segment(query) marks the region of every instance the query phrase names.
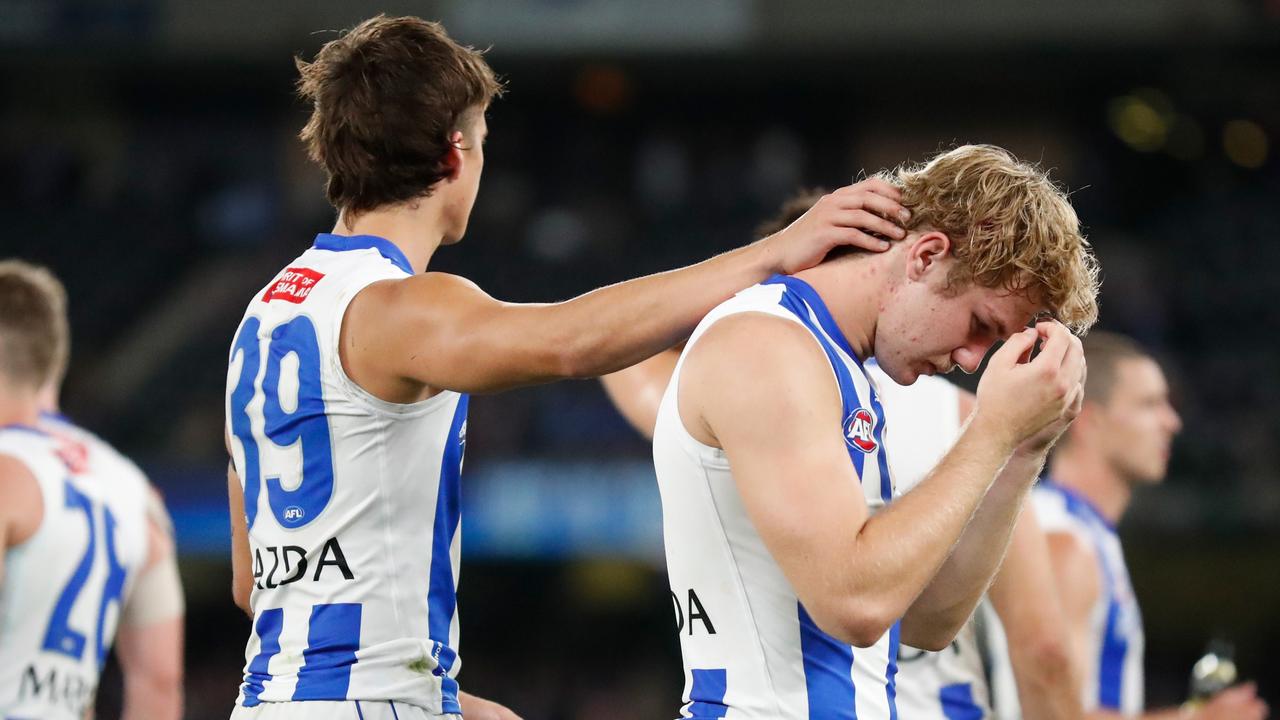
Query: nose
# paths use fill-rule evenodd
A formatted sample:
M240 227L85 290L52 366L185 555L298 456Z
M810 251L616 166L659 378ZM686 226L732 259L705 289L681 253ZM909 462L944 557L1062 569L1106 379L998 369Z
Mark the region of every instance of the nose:
M958 366L967 374L973 374L980 366L985 354L985 348L979 348L972 346L964 346L955 350L951 355L951 360L954 365Z
M1182 420L1177 410L1171 406L1167 406L1167 426L1172 434L1179 434L1183 425Z

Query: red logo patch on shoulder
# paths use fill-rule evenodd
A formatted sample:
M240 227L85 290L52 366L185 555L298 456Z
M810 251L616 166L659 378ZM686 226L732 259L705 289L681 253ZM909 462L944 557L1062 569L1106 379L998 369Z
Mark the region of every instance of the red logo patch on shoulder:
M869 454L876 451L878 447L874 434L878 419L874 411L866 408L859 407L850 415L845 424L845 431L847 442L852 446L864 453Z
M291 267L285 270L265 292L262 301L268 303L274 300L282 300L298 304L303 302L317 283L323 278L324 274L307 268Z

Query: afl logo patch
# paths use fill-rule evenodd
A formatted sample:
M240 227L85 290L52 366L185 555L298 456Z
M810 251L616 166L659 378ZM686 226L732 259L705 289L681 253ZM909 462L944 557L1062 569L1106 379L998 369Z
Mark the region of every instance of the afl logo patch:
M285 521L295 524L301 521L305 518L305 511L301 507L294 505L285 508L284 513L283 513Z
M875 413L870 409L859 407L849 416L845 423L845 433L847 441L851 446L864 453L869 454L876 451L878 447L874 434L878 419Z

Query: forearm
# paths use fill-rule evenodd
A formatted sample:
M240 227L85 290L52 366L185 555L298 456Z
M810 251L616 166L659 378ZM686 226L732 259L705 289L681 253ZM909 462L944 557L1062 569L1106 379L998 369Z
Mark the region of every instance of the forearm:
M1011 453L1007 445L985 430L980 420L974 419L965 428L956 444L923 482L868 521L860 535L854 558L860 561L862 570L854 586L875 591L895 618L903 617L946 562L997 475L1002 471ZM935 649L947 645L914 638L918 642L909 642L904 624L904 642L926 649Z
M621 370L670 347L688 336L699 321L713 308L739 291L778 272L779 267L763 240L688 267L656 274L598 289L565 302L547 306L546 329L560 338L555 344L566 350L564 374L574 377L593 377Z
M1000 565L1027 492L1043 465L1044 456L1014 453L984 497L951 553L930 583L912 605L904 619L904 633L909 625L911 635L924 634L935 637L943 644L959 630L972 614Z

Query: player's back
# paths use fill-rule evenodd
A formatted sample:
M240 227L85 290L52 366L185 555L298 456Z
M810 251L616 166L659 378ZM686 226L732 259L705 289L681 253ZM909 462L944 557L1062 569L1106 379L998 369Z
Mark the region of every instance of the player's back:
M249 708L265 702L317 700L388 700L417 705L433 713L458 713L455 594L459 555L459 481L465 438L467 396L445 391L419 403L403 405L382 401L357 386L344 372L337 345L346 308L358 292L374 282L408 278L413 270L397 247L378 237L320 235L315 244L287 267L250 302L232 345L227 385L228 428L234 465L242 483L253 565L253 631L246 649L245 676L238 703Z
M657 415L653 448L662 502L668 573L675 605L686 675L684 717L736 720L820 718L876 720L892 718L898 624L871 648L857 649L834 638L816 626L748 517L724 452L698 442L685 428L676 405L683 357L673 374ZM816 292L798 278L776 278L748 289L713 310L695 330L684 351L686 356L709 327L723 317L740 312L764 313L802 324L825 351L839 384L849 455L870 509L879 508L892 497L893 489L882 441L882 411L867 378Z
M101 668L114 639L120 614L148 552L147 502L149 490L141 473L129 462L102 443L86 443L72 428L10 426L0 429L0 453L15 457L29 469L39 486L42 503L41 525L27 541L6 550L4 579L0 587L0 717L81 720L94 697Z
M910 386L899 386L872 360L864 365L874 382L886 415L885 441L898 494L908 493L928 475L955 443L961 428L959 388L942 378L921 376ZM897 703L901 717L922 720L982 719L990 715L987 682L976 622L979 613L969 620L946 649L934 653L902 645L898 654Z

